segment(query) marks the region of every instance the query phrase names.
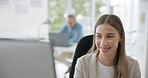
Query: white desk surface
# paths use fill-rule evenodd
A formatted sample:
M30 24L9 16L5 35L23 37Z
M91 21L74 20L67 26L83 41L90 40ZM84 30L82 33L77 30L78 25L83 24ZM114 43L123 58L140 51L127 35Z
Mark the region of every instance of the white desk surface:
M54 50L58 52L74 52L77 45L76 43L71 46L67 47L54 46Z
M73 44L72 46L68 47L62 47L56 46L54 47L55 57L56 60L68 66L68 67L71 66L72 60L73 60L73 56L75 51L75 49L77 45L78 44Z

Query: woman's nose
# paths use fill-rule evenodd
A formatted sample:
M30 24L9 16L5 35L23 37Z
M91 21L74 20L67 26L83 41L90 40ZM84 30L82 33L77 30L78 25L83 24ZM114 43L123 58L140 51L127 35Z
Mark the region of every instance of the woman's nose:
M109 44L108 43L107 39L103 38L102 38L100 42L101 46L105 46Z

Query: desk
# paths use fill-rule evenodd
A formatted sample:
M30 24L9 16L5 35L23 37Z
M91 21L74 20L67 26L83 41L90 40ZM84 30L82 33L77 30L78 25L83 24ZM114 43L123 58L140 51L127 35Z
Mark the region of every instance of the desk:
M54 52L55 60L66 65L66 66L70 67L72 62L74 53L77 45L77 43L72 43L72 46L67 47L57 46L53 46ZM49 42L51 41L45 40L41 40L44 42Z
M75 53L75 49L77 45L78 44L73 44L72 46L68 47L66 47L54 46L55 55L55 59L60 62L64 64L69 67L70 67L72 62L74 51Z
M78 44L73 44L72 46L68 47L66 47L54 46L55 57L56 65L56 71L58 75L57 74L57 78L63 78L61 77L66 78L70 77L68 75L67 77L67 72L69 72L69 68L71 67L71 62L72 64L73 57L75 50L75 49L77 45Z

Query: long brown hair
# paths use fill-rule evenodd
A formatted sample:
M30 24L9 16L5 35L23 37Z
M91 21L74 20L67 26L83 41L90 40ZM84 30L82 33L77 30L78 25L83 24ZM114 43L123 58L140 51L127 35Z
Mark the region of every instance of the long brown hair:
M125 47L125 34L123 26L121 21L119 17L115 15L110 14L107 14L103 15L97 20L94 31L93 44L90 50L89 49L89 53L96 52L97 48L95 44L95 40L96 34L95 36L96 30L96 29L99 25L104 24L108 24L114 27L118 32L120 36L121 42L118 43L118 46L115 58L114 59L114 70L115 68L114 78L126 78L127 76L128 68L128 64L126 56ZM98 50L97 52L99 52Z

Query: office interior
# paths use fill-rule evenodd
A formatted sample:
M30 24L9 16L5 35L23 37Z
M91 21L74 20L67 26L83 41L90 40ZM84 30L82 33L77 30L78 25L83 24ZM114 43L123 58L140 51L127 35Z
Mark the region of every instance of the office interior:
M82 24L84 36L88 35L93 34L93 31L94 25L97 19L101 15L107 13L114 14L118 15L121 19L123 23L125 29L126 37L126 49L127 55L128 55L134 58L139 61L141 72L141 78L148 78L148 66L147 68L148 62L148 46L148 9L147 11L148 4L148 0L84 0L81 1L76 3L79 4L83 3L86 8L86 14L77 13L77 17L76 18L78 23ZM49 6L56 4L57 1L61 2L62 0L53 1L55 0L0 0L0 36L2 43L4 39L9 40L13 40L11 39L30 41L36 41L49 42L48 33L51 32L57 32L58 28L54 30L52 27L52 23L54 23L55 19L58 15L53 18L55 16L51 16L50 14L54 9ZM73 5L76 0L63 0L64 2L65 1L63 7L64 5L65 9L59 9L64 13L60 16L63 18L63 22L59 24L61 24L61 27L64 23L65 17L68 14L75 14L75 12L73 9ZM55 67L57 71L61 71L62 72L57 72L57 78L68 78L68 74L65 74L68 68L68 66L59 61L55 61ZM62 48L64 47L57 47L55 46L54 48L57 54L62 50L67 52L71 51L74 52L76 45L73 46L75 47ZM99 6L99 9L96 5L98 1L102 2L102 5ZM71 55L71 59L68 59L68 62L71 62L72 57ZM61 6L62 2L60 4L55 7L57 7ZM1 47L8 47L6 46L0 45L2 46ZM99 15L96 14L98 11ZM2 48L1 51L5 50Z

